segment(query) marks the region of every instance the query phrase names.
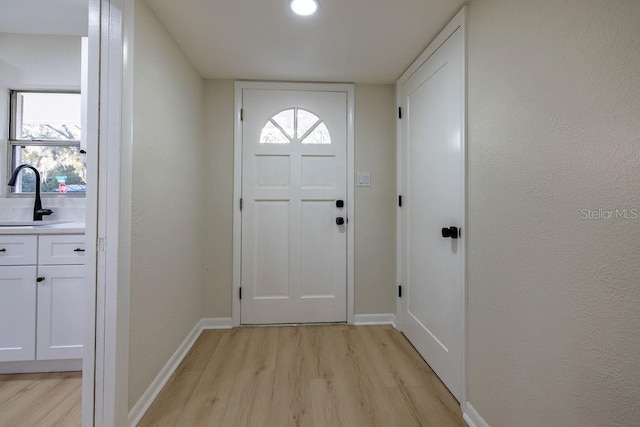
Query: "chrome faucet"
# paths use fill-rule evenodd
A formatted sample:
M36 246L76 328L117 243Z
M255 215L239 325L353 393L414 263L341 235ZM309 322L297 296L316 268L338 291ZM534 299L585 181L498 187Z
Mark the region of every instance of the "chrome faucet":
M50 215L54 212L49 209L43 209L41 201L41 191L40 187L41 183L41 179L39 171L34 167L28 164L24 164L17 167L14 171L8 183L8 186L15 187L17 178L19 174L22 169L27 168L31 169L35 174L36 179L35 186L35 201L33 213L33 221L42 221L43 215Z

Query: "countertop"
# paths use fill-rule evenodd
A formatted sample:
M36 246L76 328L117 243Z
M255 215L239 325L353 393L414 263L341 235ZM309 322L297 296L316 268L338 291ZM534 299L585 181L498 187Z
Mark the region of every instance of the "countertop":
M41 235L64 234L85 234L85 224L80 222L63 222L61 223L51 224L40 226L4 226L0 227L0 235Z

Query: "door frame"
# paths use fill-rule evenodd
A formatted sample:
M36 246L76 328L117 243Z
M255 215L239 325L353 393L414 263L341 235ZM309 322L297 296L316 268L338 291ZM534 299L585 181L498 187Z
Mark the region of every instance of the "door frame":
M468 245L467 232L467 200L468 188L467 155L467 38L466 30L467 16L467 6L465 5L429 45L421 55L409 66L396 83L396 107L406 109L403 97L402 87L414 74L449 38L457 30L462 31L464 42L463 69L462 76L463 98L461 115L462 115L462 156L464 178L463 205L463 218L461 232L465 233L464 246L463 275L464 279L463 294L463 309L462 360L462 375L463 385L460 405L464 414L467 400L467 359L466 355L468 326L467 321L468 302L467 251ZM397 266L396 275L398 284L406 287L407 268L405 231L407 226L406 209L398 205L397 210L397 237L396 258ZM397 159L397 189L398 195L405 195L406 181L406 143L404 139L402 118L398 117L396 129ZM404 311L406 299L396 295L396 314L399 329L403 331L403 322L402 315Z
M241 243L242 217L240 207L240 199L242 195L242 137L242 122L241 118L242 100L242 93L244 89L270 90L287 90L337 92L346 93L347 97L347 193L346 201L347 207L347 217L350 221L347 230L347 291L346 303L347 323L353 324L355 320L354 309L354 282L355 276L354 261L355 223L354 205L355 183L354 110L354 84L314 83L264 82L248 81L235 81L234 131L234 178L233 247L232 325L237 328L241 323L241 305L239 295L241 283L241 260L242 252Z
M128 370L130 265L131 207L131 161L133 105L133 22L134 0L90 0L90 47L97 47L89 56L96 55L100 71L93 81L89 72L89 90L99 94L99 105L95 105L95 111L90 110L89 129L96 134L96 145L88 141L88 165L93 165L90 177L96 181L97 190L87 201L87 246L93 250L87 252L87 275L90 283L95 283L93 304L96 308L94 317L88 320L87 330L93 331L93 337L85 337L85 342L94 352L94 363L85 359L84 369L93 372L90 379L83 371L83 426L101 426L128 425ZM89 393L93 398L90 402L85 398Z
M88 21L86 71L86 121L87 129L83 130L86 140L86 159L88 188L85 197L85 241L87 249L85 257L85 290L83 299L85 307L84 313L81 409L81 422L83 426L95 425L96 400L103 398L97 386L100 382L96 368L96 363L101 357L102 348L97 342L97 305L98 283L97 273L98 255L96 251L91 249L97 247L98 236L98 212L99 184L98 160L99 146L99 120L101 49L100 41L102 25L100 19L102 0L88 0Z

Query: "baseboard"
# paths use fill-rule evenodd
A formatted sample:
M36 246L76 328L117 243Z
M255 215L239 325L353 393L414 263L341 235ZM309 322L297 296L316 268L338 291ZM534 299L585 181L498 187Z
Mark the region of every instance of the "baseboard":
M204 318L200 320L201 329L232 329L232 318Z
M355 314L355 325L391 325L395 328L397 328L397 320L395 314L391 313L385 313L381 314Z
M467 403L466 401L465 408L463 415L463 418L469 427L489 427L489 425L479 414L468 401Z
M31 373L54 372L82 371L82 359L72 359L70 360L58 360L36 361L0 362L0 374Z
M208 329L230 329L232 323L231 318L202 318L194 327L172 356L170 358L128 414L128 421L130 426L135 427L141 420L144 415L180 364L193 346L203 330Z

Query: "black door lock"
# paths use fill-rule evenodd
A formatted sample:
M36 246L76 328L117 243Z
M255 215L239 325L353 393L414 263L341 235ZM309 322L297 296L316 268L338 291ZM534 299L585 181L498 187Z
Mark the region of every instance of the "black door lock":
M336 218L336 223L339 227L340 226L345 224L345 221L343 217L340 217Z
M339 208L343 208L344 206L344 200L336 200L336 207Z
M452 226L447 228L442 228L442 236L443 238L447 238L458 239L460 232L458 228L459 227Z

